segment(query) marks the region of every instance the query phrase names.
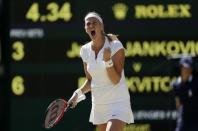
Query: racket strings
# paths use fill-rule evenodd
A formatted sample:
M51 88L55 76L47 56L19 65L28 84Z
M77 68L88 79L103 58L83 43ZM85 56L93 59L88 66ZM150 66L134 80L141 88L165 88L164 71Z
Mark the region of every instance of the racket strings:
M59 105L55 105L52 109L52 113L50 114L49 123L50 123L56 119L58 115L58 113Z
M69 106L66 101L62 99L58 99L58 100L53 101L47 109L47 112L45 120L45 128L49 129L50 128L51 128L57 124L61 119L63 117L64 113L68 108Z

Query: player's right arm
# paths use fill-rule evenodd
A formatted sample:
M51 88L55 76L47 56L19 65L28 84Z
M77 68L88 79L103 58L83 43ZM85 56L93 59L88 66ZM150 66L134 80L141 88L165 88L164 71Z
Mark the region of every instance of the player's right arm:
M87 65L84 61L83 63L84 71L86 76L86 80L82 86L80 88L83 94L85 94L91 91L91 80L92 80L91 76L87 70Z
M68 103L73 105L70 107L74 108L77 104L77 101L80 96L85 94L91 91L91 79L92 79L90 74L88 73L87 69L87 65L84 61L83 63L84 71L86 76L86 80L82 86L74 92L72 96L68 102Z

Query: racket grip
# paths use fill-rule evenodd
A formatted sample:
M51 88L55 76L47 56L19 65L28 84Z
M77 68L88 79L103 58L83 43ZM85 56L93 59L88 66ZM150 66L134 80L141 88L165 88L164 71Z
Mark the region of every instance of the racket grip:
M77 103L81 102L81 101L86 99L86 96L83 94L79 96L77 100Z

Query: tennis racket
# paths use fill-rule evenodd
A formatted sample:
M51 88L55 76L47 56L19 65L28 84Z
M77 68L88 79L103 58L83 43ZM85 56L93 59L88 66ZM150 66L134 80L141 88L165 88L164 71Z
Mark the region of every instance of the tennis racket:
M61 119L64 115L65 112L69 110L71 105L69 105L67 101L63 99L57 99L53 101L52 101L48 107L46 111L46 113L44 123L44 128L49 129L55 126ZM77 103L85 99L85 95L82 96L77 99Z

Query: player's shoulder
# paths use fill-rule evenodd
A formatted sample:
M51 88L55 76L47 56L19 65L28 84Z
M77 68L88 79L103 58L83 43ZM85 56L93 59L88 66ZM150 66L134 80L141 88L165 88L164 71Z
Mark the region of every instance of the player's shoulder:
M90 48L91 42L89 42L85 43L85 44L81 46L81 50L88 50Z
M82 44L82 48L89 48L90 44L91 46L91 40L90 42L86 42L83 46Z
M85 44L81 46L80 51L80 55L85 63L86 62L88 61L89 53L91 45L91 42L87 42L89 43L85 43Z
M124 50L124 47L122 43L120 43L122 42L118 40L115 40L111 41L110 45L111 49L115 50L116 51L119 49L123 48Z
M117 46L122 45L121 41L119 40L112 40L111 42L111 46Z

